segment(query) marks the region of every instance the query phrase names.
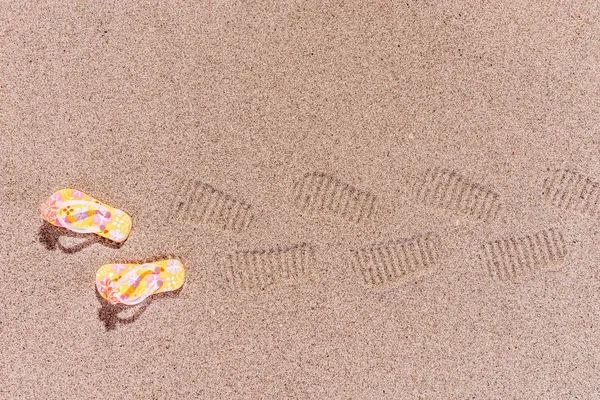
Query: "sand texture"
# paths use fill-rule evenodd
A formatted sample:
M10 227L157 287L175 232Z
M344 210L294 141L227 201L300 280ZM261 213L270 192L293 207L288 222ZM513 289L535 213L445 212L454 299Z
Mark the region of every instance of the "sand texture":
M0 399L597 399L600 391L600 4L592 1L393 2L385 1L14 1L0 0L0 338ZM186 265L187 280L180 292L156 295L133 309L108 305L94 290L95 271L104 263L149 261L175 256ZM37 207L60 188L76 188L132 215L133 232L121 247L91 235L76 234L43 222Z

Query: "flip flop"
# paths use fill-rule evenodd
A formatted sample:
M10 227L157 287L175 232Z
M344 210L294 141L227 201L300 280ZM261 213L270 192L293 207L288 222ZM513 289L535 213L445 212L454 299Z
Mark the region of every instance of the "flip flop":
M185 278L185 270L181 262L175 259L168 259L150 263L140 264L106 264L99 268L96 274L96 287L101 296L113 304L135 305L140 303L151 295L166 292L177 290L183 285Z
M39 207L43 219L56 226L63 227L78 233L95 233L116 242L122 242L126 240L131 230L132 224L131 217L122 211L107 205L88 195L73 189L63 189L54 193Z

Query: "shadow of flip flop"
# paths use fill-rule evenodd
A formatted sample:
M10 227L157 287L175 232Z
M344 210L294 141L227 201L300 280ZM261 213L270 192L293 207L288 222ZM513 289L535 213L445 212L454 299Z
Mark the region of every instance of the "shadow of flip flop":
M144 312L152 302L166 298L178 297L182 289L182 287L174 291L158 293L150 296L141 303L135 306L131 306L120 304L113 304L103 298L97 290L95 290L96 295L102 307L98 310L98 318L104 323L106 331L115 330L118 324L130 324L136 321ZM118 315L128 310L133 310L130 315L122 317Z
M107 247L113 248L117 249L121 247L123 243L117 243L92 233L93 234L87 234L77 233L64 228L55 226L45 221L38 230L38 240L49 250L53 250L58 249L65 253L70 254L75 253L95 243L99 243ZM68 247L67 247L60 243L60 237L62 236L83 239L83 241Z

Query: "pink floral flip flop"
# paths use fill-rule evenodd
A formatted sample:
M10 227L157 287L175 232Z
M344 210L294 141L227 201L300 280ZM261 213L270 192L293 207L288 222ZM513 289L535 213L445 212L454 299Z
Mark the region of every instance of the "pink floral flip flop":
M185 270L182 263L174 258L150 263L140 264L107 264L99 268L96 275L96 287L101 296L113 304L135 305L140 303L151 295L165 292L174 291L182 287L185 279Z
M78 233L94 233L116 242L122 242L126 240L131 230L132 224L131 217L122 211L105 204L90 196L74 189L63 189L54 193L39 207L43 219L56 226L62 227Z

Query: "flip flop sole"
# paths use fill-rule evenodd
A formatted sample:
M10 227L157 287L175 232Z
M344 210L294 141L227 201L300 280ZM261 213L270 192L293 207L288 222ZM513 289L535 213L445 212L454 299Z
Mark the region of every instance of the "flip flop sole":
M164 292L174 291L182 287L185 279L185 270L181 262L175 259L167 259L145 264L107 264L100 267L96 274L96 283L97 289L102 297L113 303L123 303L123 301L134 301L142 296L146 296L150 286L154 288L151 294L156 294ZM114 286L128 274L131 275L118 287ZM135 269L139 269L133 273L132 273Z
M44 219L55 226L64 227L73 231L83 233L95 233L105 238L118 242L124 242L131 232L132 224L131 217L123 211L103 203L92 197L75 189L61 189L49 197L40 207L41 214Z

